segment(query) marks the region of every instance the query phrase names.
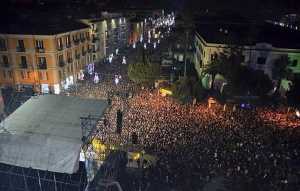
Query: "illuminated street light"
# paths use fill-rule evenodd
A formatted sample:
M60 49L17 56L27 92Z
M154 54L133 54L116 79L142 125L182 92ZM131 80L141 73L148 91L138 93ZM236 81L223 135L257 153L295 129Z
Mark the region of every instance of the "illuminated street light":
M124 56L123 55L122 64L126 64L126 57Z
M147 49L147 45L148 44L144 43L144 49Z
M300 118L300 111L298 110L297 109L295 113L298 118Z
M91 76L93 74L94 70L94 65L95 64L92 63L88 64L88 72Z
M116 50L116 55L118 55L119 51L118 47Z
M135 43L131 46L135 49L136 48L136 44Z
M79 78L80 80L84 80L84 74L83 70L80 70Z
M99 77L97 73L95 73L94 80L95 85L96 84L99 83Z
M109 63L112 63L113 55L112 53L109 57Z
M143 35L141 35L140 37L140 41L142 44L143 40Z
M115 78L115 84L118 85L119 83L119 78Z

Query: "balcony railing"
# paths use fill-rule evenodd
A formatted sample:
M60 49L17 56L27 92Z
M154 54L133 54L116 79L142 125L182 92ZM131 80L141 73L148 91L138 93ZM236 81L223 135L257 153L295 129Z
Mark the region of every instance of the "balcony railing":
M38 69L42 70L46 70L47 68L47 64L45 63L38 63Z
M68 63L72 63L73 61L73 59L72 58L68 58L67 61Z
M25 47L16 47L16 51L19 52L25 52Z
M63 46L61 45L62 46L58 46L57 49L58 51L62 51L63 50Z
M66 44L66 48L70 48L71 47L71 43L67 43L69 44Z
M82 56L85 56L87 52L85 51L83 51L82 54Z
M36 52L41 53L45 53L45 49L40 47L36 47Z
M0 47L0 51L7 51L7 47Z
M61 60L59 62L59 66L62 67L66 66L65 65L65 61Z
M87 52L90 53L92 52L92 49L87 49Z
M10 66L10 64L8 63L0 63L1 66L5 68L9 68Z
M96 43L99 39L98 37L93 37L92 39L92 43Z
M81 38L80 40L82 43L85 42L86 39L85 38Z
M74 45L78 45L80 41L79 39L75 39L73 40L74 44Z
M28 67L28 64L26 63L20 63L20 68L25 69L29 68Z
M80 59L80 54L78 54L76 55L75 56L76 59Z

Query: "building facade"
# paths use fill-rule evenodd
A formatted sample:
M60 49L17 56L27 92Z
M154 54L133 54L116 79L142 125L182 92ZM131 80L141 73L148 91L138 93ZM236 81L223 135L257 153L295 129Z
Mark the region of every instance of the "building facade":
M130 26L127 18L117 13L110 13L104 12L101 18L97 19L83 19L82 22L89 25L91 30L91 39L92 55L92 59L94 62L98 62L108 57L109 55L118 53L121 49L125 48L128 44L128 40L129 36Z
M0 80L1 86L12 86L17 88L21 88L25 86L33 87L37 92L48 93L54 93L59 94L61 90L66 88L75 83L80 76L86 64L92 61L91 55L92 51L90 43L91 39L89 26L84 25L79 26L68 30L50 34L18 34L4 33L0 34L0 72Z
M242 64L250 67L256 70L262 70L266 74L272 79L277 78L273 74L272 70L278 60L283 57L288 57L290 64L288 66L295 75L300 75L300 47L290 46L292 47L284 46L281 47L275 40L274 45L271 40L264 42L263 40L259 40L254 43L240 42L236 44L231 44L225 43L226 39L222 40L217 38L224 36L228 38L227 36L230 30L222 31L221 30L216 32L212 30L210 35L204 34L203 36L201 32L195 32L194 45L195 49L193 58L195 67L198 73L201 74L203 71L203 69L210 65L215 57L221 53L231 52L232 47L238 48L242 55ZM213 33L219 36L212 39Z

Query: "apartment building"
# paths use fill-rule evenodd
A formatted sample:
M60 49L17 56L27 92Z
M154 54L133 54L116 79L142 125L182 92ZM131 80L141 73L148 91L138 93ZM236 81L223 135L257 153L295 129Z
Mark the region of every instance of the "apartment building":
M126 18L119 13L111 13L103 12L101 18L97 19L81 19L82 22L89 25L91 30L91 38L92 54L92 58L94 62L98 62L107 57L111 54L116 54L120 50L124 48L128 45L129 29L129 23Z
M131 45L135 44L139 41L141 36L142 36L145 31L144 26L145 25L143 20L142 19L138 19L136 18L131 20L130 21L130 29L128 43Z
M224 53L230 51L230 49L234 48L242 52L242 56L243 64L255 69L264 71L271 79L277 78L275 77L272 71L275 63L282 57L287 56L290 62L289 67L295 75L300 75L300 32L284 28L269 23L255 24L257 25L238 23L207 23L203 24L198 24L195 34L194 44L195 48L194 57L194 61L195 67L200 75L204 68L207 67L220 53Z
M61 90L65 89L76 82L85 66L93 60L91 56L92 50L90 45L91 39L89 26L78 22L69 20L65 22L57 20L53 21L43 21L43 23L25 20L27 22L18 21L14 23L13 22L1 25L0 30L0 82L1 86L12 86L17 88L28 87L33 87L35 91L45 93L52 93L59 94Z

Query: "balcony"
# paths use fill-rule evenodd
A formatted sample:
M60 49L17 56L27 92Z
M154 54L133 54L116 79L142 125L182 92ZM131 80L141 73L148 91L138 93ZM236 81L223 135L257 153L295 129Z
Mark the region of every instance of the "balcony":
M47 68L47 64L45 63L38 63L38 69L41 70L46 70Z
M74 45L79 45L80 40L78 39L74 39L73 41Z
M58 46L57 49L58 51L62 51L63 50L63 46L61 45L62 46Z
M62 67L66 66L65 65L65 61L64 60L60 60L59 62L59 66Z
M85 51L83 51L82 54L82 56L85 56L87 52Z
M0 47L0 51L7 51L7 47Z
M81 38L80 40L83 44L84 43L86 39L85 38Z
M25 47L16 47L16 51L19 52L25 52Z
M98 37L93 37L92 39L92 43L96 43L99 39Z
M87 52L90 53L92 52L92 49L87 49Z
M80 54L78 54L76 55L75 56L76 59L80 59Z
M67 43L69 44L66 44L66 48L71 48L71 43Z
M72 63L73 61L73 59L72 58L68 58L67 61L68 63Z
M9 68L10 66L10 64L8 63L0 63L1 66L5 68Z
M27 63L21 63L20 66L21 69L27 69L28 67Z
M36 52L41 53L45 53L45 49L40 47L36 47Z

